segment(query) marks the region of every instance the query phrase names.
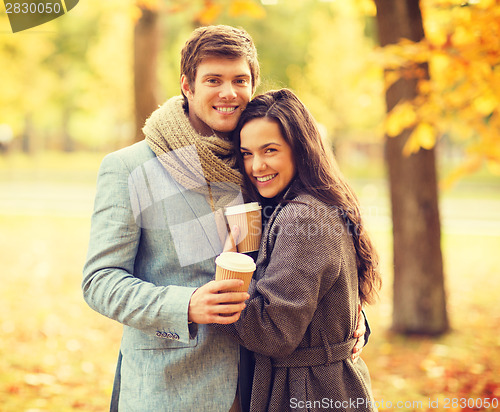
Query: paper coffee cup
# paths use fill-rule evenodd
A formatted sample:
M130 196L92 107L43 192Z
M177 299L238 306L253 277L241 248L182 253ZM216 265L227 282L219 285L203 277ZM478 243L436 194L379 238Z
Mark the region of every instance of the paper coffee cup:
M235 252L223 252L215 259L216 267L215 280L236 279L240 279L244 281L244 284L239 288L230 291L233 292L247 292L251 279L256 267L254 260L250 257L244 254Z
M259 203L255 202L228 207L225 210L225 216L231 228L235 225L239 227L238 246L238 251L242 253L256 251L259 249L262 230L262 208Z

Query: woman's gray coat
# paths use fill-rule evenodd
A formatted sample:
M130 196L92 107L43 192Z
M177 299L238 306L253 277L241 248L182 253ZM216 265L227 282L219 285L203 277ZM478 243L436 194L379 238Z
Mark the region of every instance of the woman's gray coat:
M358 281L355 251L349 230L359 230L359 228L348 228L337 210L309 195L301 195L275 210L264 230L257 262L257 268L249 292L251 297L239 320L231 325L215 325L219 329L228 333L244 346L255 353L255 373L252 391L251 410L256 412L271 411L369 411L374 409L368 370L361 358L354 364L350 357L355 341L352 337L357 324L358 304Z

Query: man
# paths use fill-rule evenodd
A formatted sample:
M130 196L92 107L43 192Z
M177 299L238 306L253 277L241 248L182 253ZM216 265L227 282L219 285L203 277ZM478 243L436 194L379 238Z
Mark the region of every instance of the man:
M259 81L259 68L256 49L251 38L245 31L226 26L210 26L195 30L181 52L181 90L183 95L171 98L151 115L144 128L145 140L106 156L99 171L89 247L82 286L85 300L96 311L122 323L124 328L111 406L112 411L238 411L237 391L239 348L237 344L209 327L209 323L227 324L237 320L249 294L226 292L241 282L237 280L211 281L215 273L214 259L221 251L226 233L220 211L225 206L243 201L240 191L241 175L236 169L227 136L235 127L241 113L250 99Z

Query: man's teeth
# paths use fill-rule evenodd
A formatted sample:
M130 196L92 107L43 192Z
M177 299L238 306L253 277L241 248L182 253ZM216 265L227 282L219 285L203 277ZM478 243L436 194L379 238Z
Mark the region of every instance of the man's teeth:
M216 107L217 110L221 112L225 112L229 113L230 112L234 112L236 109L236 107Z
M270 175L262 177L256 177L256 180L259 182L265 182L270 180L274 178L277 174L272 174L274 175Z

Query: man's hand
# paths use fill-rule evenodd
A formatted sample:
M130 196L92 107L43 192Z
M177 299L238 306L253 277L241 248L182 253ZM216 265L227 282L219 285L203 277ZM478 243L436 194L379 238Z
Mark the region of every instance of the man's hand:
M356 363L361 354L363 347L365 343L365 338L364 336L366 332L365 318L362 312L362 307L360 303L358 306L358 320L357 327L352 337L358 338L358 339L353 349L353 352L351 356L354 363Z
M239 319L241 312L246 306L244 302L250 297L248 293L244 292L227 292L230 290L240 287L244 282L239 279L231 279L227 280L212 281L202 286L195 291L191 297L188 310L188 321L200 324L216 323L223 324L228 324L233 323Z

